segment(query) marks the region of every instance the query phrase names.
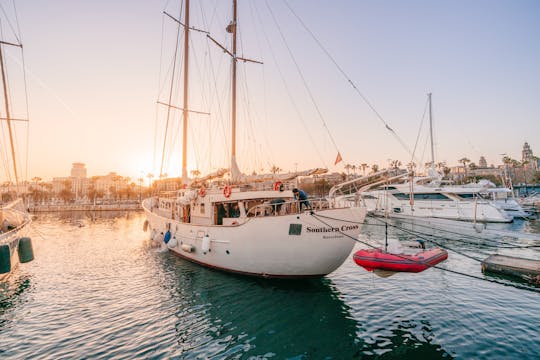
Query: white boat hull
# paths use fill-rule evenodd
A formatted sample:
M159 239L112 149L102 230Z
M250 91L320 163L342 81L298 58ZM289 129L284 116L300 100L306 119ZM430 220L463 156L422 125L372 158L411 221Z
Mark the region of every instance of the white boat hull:
M276 278L292 278L319 277L329 274L338 268L350 254L354 246L366 213L365 209L360 207L332 209L279 216L254 217L241 224L228 226L218 225L205 226L185 223L158 215L143 203L143 207L147 217L151 238L162 242L164 234L170 229L171 239L169 250L182 257L210 268L249 275Z
M402 215L420 218L437 218L463 221L492 222L498 222L505 223L513 221L513 217L504 213L500 208L486 201L477 202L437 201L417 201L412 207L408 201L398 201L383 192L373 192L377 195L377 199L364 199L365 203L368 210L378 216L397 216Z

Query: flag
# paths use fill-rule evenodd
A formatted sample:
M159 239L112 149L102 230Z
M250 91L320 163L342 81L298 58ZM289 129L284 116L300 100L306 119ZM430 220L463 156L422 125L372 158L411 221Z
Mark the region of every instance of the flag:
M340 153L341 152L338 152L335 162L334 166L335 165L336 165L340 162L342 161L342 157Z

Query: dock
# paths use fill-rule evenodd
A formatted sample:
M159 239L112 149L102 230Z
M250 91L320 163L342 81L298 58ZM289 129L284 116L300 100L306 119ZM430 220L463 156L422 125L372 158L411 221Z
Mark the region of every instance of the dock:
M65 204L45 205L41 204L35 205L30 205L27 211L36 213L39 212L51 212L74 211L129 211L140 210L142 209L141 204L137 202L138 203L121 203L99 204Z
M501 274L519 278L535 284L540 284L540 260L521 258L502 255L492 255L482 261L482 272L488 272Z

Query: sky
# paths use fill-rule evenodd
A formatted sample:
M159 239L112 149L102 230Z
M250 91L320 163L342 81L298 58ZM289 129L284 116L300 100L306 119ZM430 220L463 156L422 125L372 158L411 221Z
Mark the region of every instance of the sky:
M433 120L436 161L454 165L464 156L477 163L481 155L486 157L488 164L501 164L502 153L519 160L524 141L540 156L540 2L520 0L406 1L239 0L240 52L245 57L260 60L265 64L239 63L238 157L241 169L246 173L267 171L274 164L285 171L325 166L331 171L343 171L344 164L388 166L389 160L411 161L413 148L416 160L422 163L430 160L427 140L426 93L433 93ZM179 6L175 1L23 0L16 2L28 89L28 163L19 161L27 178L68 176L73 162L85 162L89 176L106 174L113 171L134 179L161 172L172 176L180 174L179 112L170 120L164 161L161 167L166 112L156 101L168 102L176 25L162 13L163 9L178 17ZM188 167L205 173L226 165L230 154L230 114L229 57L200 34L191 34L190 109L211 114L190 116ZM230 48L230 41L224 29L230 20L231 5L223 0L192 0L192 25L209 31L215 39ZM182 107L180 64L173 85L172 104ZM15 114L21 113L20 92L12 94ZM4 15L9 15L14 1L1 1ZM17 51L6 50L10 62L17 68ZM21 153L25 153L24 128L18 134ZM6 20L2 25L4 39L12 39ZM18 90L17 77L11 77L10 89ZM344 161L335 166L334 161L339 150ZM380 119L364 101L364 97L379 114ZM387 130L385 123L395 131L399 139Z

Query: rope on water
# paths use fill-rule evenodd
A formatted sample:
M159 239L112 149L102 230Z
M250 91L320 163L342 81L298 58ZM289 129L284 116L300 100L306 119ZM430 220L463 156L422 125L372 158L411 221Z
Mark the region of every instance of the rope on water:
M484 281L501 285L513 287L519 289L540 293L540 289L534 288L527 286L518 284L502 282L494 279L490 279L449 269L445 268L435 265L429 267L431 267L447 272L478 280ZM324 218L334 220L343 221L351 223L362 224L362 222L352 221L341 219L334 218L321 215L318 215L311 211L312 216L323 224L327 226L332 226L325 221L321 219ZM345 233L338 229L338 232L356 242L364 244L370 247L374 248L376 247L358 239ZM448 249L454 252L456 251L452 249Z

